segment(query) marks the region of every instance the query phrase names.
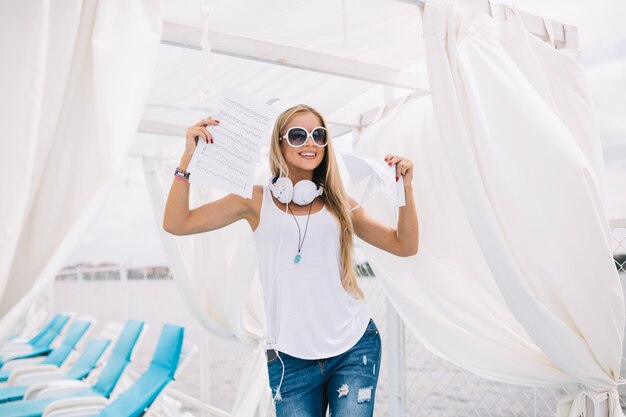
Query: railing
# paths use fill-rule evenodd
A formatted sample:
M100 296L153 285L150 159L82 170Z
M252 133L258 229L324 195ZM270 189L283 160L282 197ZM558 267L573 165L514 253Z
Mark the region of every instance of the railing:
M435 355L425 349L412 333L406 330L404 324L387 300L377 279L360 279L360 285L364 290L374 319L378 324L383 342L382 368L386 369L387 373L381 373L376 398L376 415L397 417L458 416L497 416L501 417L526 416L554 416L558 397L564 393L551 390L522 387L500 383L482 378Z
M98 267L82 266L74 267L63 269L56 277L56 281L115 281L138 280L169 280L173 279L168 267L167 266L126 268L125 266L113 266L96 266Z

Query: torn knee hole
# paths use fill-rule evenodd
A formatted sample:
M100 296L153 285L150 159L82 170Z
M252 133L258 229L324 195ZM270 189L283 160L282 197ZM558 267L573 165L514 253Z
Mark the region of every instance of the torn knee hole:
M373 387L371 385L370 387L366 387L358 389L357 402L360 403L369 402L371 401L372 391Z
M349 388L348 384L342 384L338 390L337 389L338 394L338 398L344 397L348 395L349 393Z

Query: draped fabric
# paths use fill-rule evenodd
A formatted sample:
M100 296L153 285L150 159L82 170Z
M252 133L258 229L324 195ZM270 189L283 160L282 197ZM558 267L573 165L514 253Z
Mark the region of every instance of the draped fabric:
M415 257L401 260L365 245L365 250L390 299L409 327L429 349L480 375L503 382L540 387L566 387L572 396L559 402L558 416L578 416L585 407L585 397L597 403L608 397L609 415L622 416L616 389L621 357L624 322L623 296L608 240L609 229L604 207L602 165L598 136L581 67L571 56L529 36L516 16L498 25L487 15L436 3L426 5L423 23L431 96L409 104L362 135L356 152L379 158L388 153L405 155L415 160L415 196L420 222L420 253ZM394 210L384 198L370 199L365 207L391 223Z
M558 416L578 416L589 397L595 404L608 396L609 414L622 417L616 394L624 326L624 301L609 246L604 193L603 163L595 122L582 70L573 53L557 50L528 35L515 15L501 25L474 11L430 2L425 8L423 26L431 95L411 102L363 132L355 152L377 158L389 153L406 155L415 162L414 188L420 221L420 253L405 260L363 245L387 295L410 329L432 351L483 376L508 383L546 387L568 387L573 397L562 400ZM0 177L3 203L0 207L0 339L11 328L40 290L54 275L102 199L106 185L125 157L141 116L157 55L162 21L160 3L144 0L121 4L113 1L38 0L0 3L0 49L4 55L0 108L0 162L8 174ZM240 222L222 230L187 238L160 233L173 275L199 321L211 332L243 341L250 348L232 415L249 417L269 395L263 347L264 317L255 265L253 240L246 224ZM161 219L174 165L154 156L143 161L156 219ZM391 47L381 34L373 50L360 53L402 66L406 57L411 64L423 47ZM364 206L377 217L391 223L394 208L382 197L370 199ZM369 48L371 43L353 36L344 21L342 38L331 44L331 52L349 45ZM193 207L219 197L219 193L193 188ZM405 41L412 13L398 13L400 36ZM382 8L361 23L365 29L383 17ZM298 29L294 45L305 45L309 35ZM334 110L334 97L329 94L318 100ZM303 99L312 99L320 91L300 89ZM251 63L249 79L257 81L259 69ZM296 85L301 74L291 73L286 85ZM228 21L218 13L208 13L218 23ZM251 21L262 21L266 33L267 22L248 12ZM270 19L282 17L261 7ZM363 88L351 80L351 91ZM235 17L241 10L228 6Z
M197 319L209 331L224 338L235 338L245 343L248 359L244 365L231 415L244 417L253 416L259 405L269 393L264 340L265 323L260 281L256 272L256 251L249 227L245 221L239 221L227 227L208 233L179 237L166 233L159 224L161 239L171 271L180 291ZM156 155L144 157L144 168L148 190L156 219L163 219L166 199L171 185L175 164ZM196 207L220 197L224 194L214 190L191 186L190 207ZM260 407L260 412L267 413L266 407Z
M0 83L3 98L0 102L0 133L0 163L7 174L0 178L2 193L0 241L0 337L6 334L25 311L40 289L55 276L104 197L103 190L126 156L140 120L159 46L161 26L161 6L159 2L141 1L124 4L107 0L93 1L63 0L59 1L39 0L26 2L3 2L0 6L0 49L4 58Z

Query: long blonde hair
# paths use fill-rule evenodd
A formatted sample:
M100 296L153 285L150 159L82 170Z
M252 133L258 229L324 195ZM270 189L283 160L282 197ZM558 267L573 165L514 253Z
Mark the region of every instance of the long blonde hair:
M329 138L322 161L313 173L313 182L324 187L324 192L321 197L329 210L336 218L339 224L340 234L341 282L346 291L363 299L364 295L358 285L352 261L353 239L354 228L352 222L349 201L339 174L332 142ZM299 104L284 111L277 119L272 133L270 149L270 171L273 176L289 176L288 167L281 150L279 140L281 133L287 124L297 115L305 113L310 113L318 117L323 127L328 130L324 119L319 112L307 105Z

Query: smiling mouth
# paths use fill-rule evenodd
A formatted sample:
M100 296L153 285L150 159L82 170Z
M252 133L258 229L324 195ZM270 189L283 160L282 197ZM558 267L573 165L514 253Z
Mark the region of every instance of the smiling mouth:
M317 154L314 152L300 152L299 155L304 158L307 159L313 159L315 158Z

